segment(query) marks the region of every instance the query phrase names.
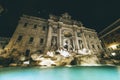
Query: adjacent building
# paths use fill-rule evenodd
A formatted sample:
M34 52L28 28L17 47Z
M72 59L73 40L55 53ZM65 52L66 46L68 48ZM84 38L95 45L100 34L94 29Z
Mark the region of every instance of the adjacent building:
M3 52L3 50L9 42L10 38L4 37L0 37L0 54L2 50Z
M117 50L120 51L120 18L106 28L102 31L99 33L100 39L101 39L103 43L102 43L105 50L105 51L110 52L115 51L113 50Z
M66 49L69 51L76 51L84 49L87 49L93 52L98 53L102 50L102 47L99 39L97 35L97 33L94 29L90 29L85 27L84 26L80 21L74 20L71 17L68 13L65 13L60 16L50 15L49 14L49 19L45 19L37 17L32 16L24 15L20 18L18 25L11 39L10 40L9 44L7 45L6 49L12 50L16 50L20 52L26 54L24 55L28 56L32 53L39 51L44 53L49 50L56 50L61 47Z

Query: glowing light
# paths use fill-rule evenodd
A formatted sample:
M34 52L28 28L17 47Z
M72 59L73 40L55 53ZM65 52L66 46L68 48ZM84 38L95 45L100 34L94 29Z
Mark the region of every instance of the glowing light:
M110 48L114 49L118 49L117 48L116 46L119 44L114 44L110 46Z
M117 54L114 52L110 54L114 55L112 56L115 56Z

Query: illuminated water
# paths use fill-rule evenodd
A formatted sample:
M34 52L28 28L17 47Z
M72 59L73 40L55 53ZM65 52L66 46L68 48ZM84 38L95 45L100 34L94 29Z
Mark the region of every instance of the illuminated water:
M78 67L63 67L47 68L31 67L16 67L0 68L0 80L120 80L120 67L110 66L96 66L92 67L88 66L80 66Z

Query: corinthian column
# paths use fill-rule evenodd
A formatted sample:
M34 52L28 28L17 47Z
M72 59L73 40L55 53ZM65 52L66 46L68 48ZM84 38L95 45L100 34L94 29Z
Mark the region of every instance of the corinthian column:
M49 25L47 37L45 50L44 52L48 51L49 47L50 49L51 44L52 32L52 30L51 25Z
M58 26L59 30L58 31L58 47L61 47L62 46L61 42L62 44L61 39L61 28L62 27Z
M84 32L82 32L83 44L84 42L84 48L88 49L88 47L86 37Z
M74 30L74 37L75 49L78 50L79 48L79 46L78 41L76 28L72 29ZM74 25L73 24L73 26L74 26Z

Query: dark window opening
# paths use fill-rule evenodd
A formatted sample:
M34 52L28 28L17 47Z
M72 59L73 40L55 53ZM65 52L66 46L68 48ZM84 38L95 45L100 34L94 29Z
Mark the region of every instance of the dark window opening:
M78 40L78 41L81 45L82 41L82 40Z
M25 23L24 26L25 27L29 24L27 23Z
M97 45L98 47L98 49L100 49L99 45Z
M28 57L30 53L30 50L28 48L25 53L25 56Z
M43 31L47 30L46 29L45 25L44 27L43 25Z
M35 26L32 28L36 29L37 27L37 25L33 25Z
M32 37L30 37L29 42L30 43L32 43L34 38Z
M17 40L18 42L21 41L23 36L19 36Z
M39 51L40 55L43 51L41 50L37 50L38 53Z
M92 46L95 50L95 46L93 45Z
M40 44L43 44L44 40L42 37L40 40Z

